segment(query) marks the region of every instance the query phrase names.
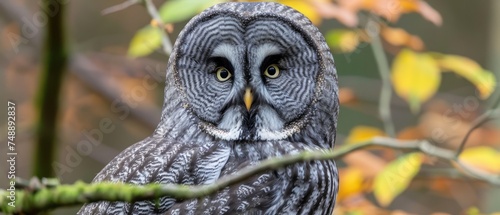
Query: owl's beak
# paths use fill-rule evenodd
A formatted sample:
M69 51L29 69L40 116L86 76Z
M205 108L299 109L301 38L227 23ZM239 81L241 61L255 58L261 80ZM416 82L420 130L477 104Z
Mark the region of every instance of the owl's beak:
M244 101L247 111L249 111L251 107L253 100L253 94L250 88L246 88L245 91L244 97Z

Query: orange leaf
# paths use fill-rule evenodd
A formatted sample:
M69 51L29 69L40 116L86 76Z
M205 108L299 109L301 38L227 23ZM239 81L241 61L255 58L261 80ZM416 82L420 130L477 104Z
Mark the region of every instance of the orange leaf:
M424 47L423 41L417 36L414 36L410 34L403 29L399 28L391 28L387 27L382 29L381 34L384 39L389 43L395 46L406 46L415 50L422 50Z
M349 88L344 87L339 89L339 100L340 104L344 105L347 104L351 103L356 101L356 96L353 90Z
M375 13L387 19L392 22L396 22L402 14L407 13L416 12L422 15L426 19L436 25L442 25L442 20L441 15L434 9L424 1L420 0L336 0L342 9L343 8L355 13L362 9Z
M425 137L420 128L418 127L409 127L400 131L397 136L397 139L404 140L410 140L421 139L425 139Z
M387 164L384 159L376 155L375 155L368 151L362 150L358 150L360 151L355 151L348 154L343 157L342 160L351 167L354 167L363 170L363 175L365 179L372 179L382 171Z
M438 11L437 11L425 2L423 1L419 1L418 6L418 11L422 16L423 17L431 22L436 25L439 26L442 24L442 18Z
M383 16L394 22L398 20L399 16L403 13L407 13L416 12L420 13L420 15L429 21L438 26L442 24L442 20L441 16L438 12L425 2L420 0L379 0L379 2L383 2L388 6L384 7L385 11L379 14Z
M349 27L355 27L358 23L358 18L356 13L357 12L346 7L340 6L336 4L334 4L330 1L326 0L309 0L309 1L315 8L318 14L322 17L326 19L332 18L336 19L343 24ZM353 0L349 0L350 2L354 2Z

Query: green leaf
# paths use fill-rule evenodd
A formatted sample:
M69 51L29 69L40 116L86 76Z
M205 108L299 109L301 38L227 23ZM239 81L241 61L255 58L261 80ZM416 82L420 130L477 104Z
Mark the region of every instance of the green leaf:
M139 57L148 55L161 46L161 34L160 29L150 26L145 26L136 33L132 39L130 43L128 51L128 55L134 57Z
M343 52L351 52L355 50L359 44L360 43L358 34L354 31L350 30L340 29L338 30L333 30L329 31L326 35L326 39L327 43L332 50Z
M401 157L396 160L389 163L375 179L373 186L374 191L374 195L378 202L383 206L387 206L401 193L406 189L411 181L418 172L422 163L423 157L421 153L411 153Z
M159 12L163 22L168 23L173 23L182 21L187 20L208 7L224 1L219 0L217 1L203 0L168 0L160 7Z
M162 5L159 11L161 18L164 23L172 23L187 20L205 9L218 3L225 2L225 0L169 0ZM128 55L134 57L139 57L148 55L161 46L161 37L162 37L160 29L152 26L148 25L138 31L131 40L128 51Z

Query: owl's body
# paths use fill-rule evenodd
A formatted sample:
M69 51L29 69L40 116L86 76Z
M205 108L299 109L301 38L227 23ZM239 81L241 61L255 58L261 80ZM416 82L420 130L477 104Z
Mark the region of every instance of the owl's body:
M144 184L156 182L164 184L170 183L192 185L211 184L221 177L233 174L245 167L258 164L261 160L308 150L331 149L334 145L338 107L338 92L335 68L332 57L322 35L303 15L292 9L275 3L227 3L214 6L191 20L179 36L169 61L162 119L153 135L123 151L96 176L94 182L108 181ZM243 182L226 188L214 194L199 199L179 200L163 196L157 206L154 201L142 201L134 203L116 202L100 202L87 204L80 210L79 214L332 214L338 187L338 176L334 161L314 161L295 164L278 170L256 175Z

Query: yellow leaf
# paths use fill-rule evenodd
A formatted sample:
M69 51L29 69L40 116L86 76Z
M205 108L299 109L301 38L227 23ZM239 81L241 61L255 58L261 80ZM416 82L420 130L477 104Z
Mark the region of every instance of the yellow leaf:
M375 178L373 186L374 195L378 202L383 206L387 206L401 193L406 189L411 181L418 172L423 161L423 157L421 153L411 153L397 159L388 164L380 174Z
M350 30L331 30L333 31L329 31L326 35L326 40L328 44L332 50L338 50L342 52L351 52L355 50L358 45L360 41L359 40L358 34L354 31Z
M379 136L386 136L384 132L381 130L377 128L368 126L357 126L352 129L351 130L347 138L346 143L348 144L357 143L370 140L374 137Z
M156 49L161 46L161 36L160 29L150 26L146 26L138 31L134 36L129 44L128 55L134 57L138 57L147 55L151 53Z
M341 171L340 177L340 181L342 181L343 182L339 184L339 190L337 198L338 201L341 201L350 196L362 192L364 187L363 184L363 172L361 169L353 167L349 167Z
M309 1L297 0L279 0L278 2L293 8L303 14L308 18L309 18L312 23L317 26L321 23L321 17L317 12L313 5L307 2Z
M483 146L474 147L465 149L460 155L460 160L467 164L471 165L486 171L494 173L500 173L500 153L494 149L490 147Z
M482 99L486 99L491 95L495 88L496 83L495 76L489 71L483 69L479 64L472 60L468 58L462 56L452 55L442 55L438 54L439 57L437 59L440 66L445 70L452 71L465 78L474 84L479 91Z
M440 84L441 76L437 63L429 54L419 54L407 49L405 49L398 54L394 60L392 67L392 83L397 94L404 99L409 102L410 107L413 112L417 112L419 109L421 104L426 101L436 93Z
M469 215L481 215L481 214L480 210L476 207L471 207L467 209L466 214Z

